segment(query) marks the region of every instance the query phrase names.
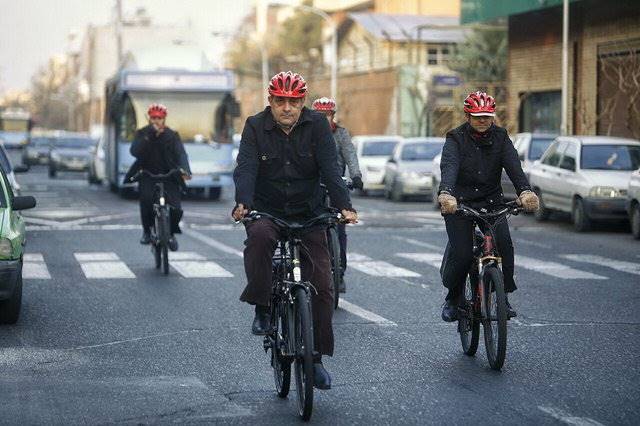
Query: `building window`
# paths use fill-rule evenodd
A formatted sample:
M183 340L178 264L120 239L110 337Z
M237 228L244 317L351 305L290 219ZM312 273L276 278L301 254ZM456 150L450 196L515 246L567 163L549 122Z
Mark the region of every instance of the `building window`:
M546 92L534 92L521 95L521 99L519 123L519 128L520 132L540 132L559 133L560 129L561 105L561 91L548 91Z
M444 64L448 63L450 56L451 53L449 48L447 47L443 47L440 52L441 54L440 62Z
M438 49L436 48L428 48L427 53L427 61L428 65L437 65L438 63Z

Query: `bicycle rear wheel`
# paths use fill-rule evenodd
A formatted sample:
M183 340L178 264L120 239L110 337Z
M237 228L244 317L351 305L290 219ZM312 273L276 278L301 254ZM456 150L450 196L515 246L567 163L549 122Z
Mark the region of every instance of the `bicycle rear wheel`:
M154 256L155 264L156 269L160 269L161 265L161 252L159 247L154 243L152 243L152 251Z
M491 266L485 269L484 278L484 294L488 317L483 319L483 325L486 351L490 366L495 370L500 370L504 363L506 355L507 333L507 320L506 297L504 289L503 278L502 272L496 266Z
M168 275L169 273L169 265L168 248L166 244L162 244L162 267L164 275Z
M312 414L313 402L314 385L312 352L313 350L313 335L312 322L309 297L307 292L302 288L296 288L294 294L295 303L294 310L294 322L295 330L294 334L296 351L295 364L295 373L298 398L298 412L301 418L305 421L309 420Z
M281 349L288 338L286 310L282 308L281 304L276 304L272 310L272 325L273 335L271 349L271 364L274 371L274 380L277 393L280 398L286 398L290 389L291 369L291 365L290 361L283 357L281 353Z
M464 312L459 313L458 329L460 336L463 352L467 355L474 356L477 350L479 341L479 333L480 323L477 315L474 309L477 291L477 273L470 272L467 276L464 287L464 291L461 306Z
M334 309L338 309L339 299L339 291L342 279L341 266L341 257L339 240L336 228L334 226L327 229L328 244L331 261L334 302Z

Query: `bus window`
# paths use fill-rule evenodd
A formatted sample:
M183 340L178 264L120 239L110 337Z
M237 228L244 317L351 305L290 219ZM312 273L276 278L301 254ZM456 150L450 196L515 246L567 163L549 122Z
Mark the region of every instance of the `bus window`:
M136 114L133 103L131 101L130 97L126 96L125 98L123 111L121 116L120 125L120 132L119 139L122 141L133 142L135 134L137 127L137 119Z

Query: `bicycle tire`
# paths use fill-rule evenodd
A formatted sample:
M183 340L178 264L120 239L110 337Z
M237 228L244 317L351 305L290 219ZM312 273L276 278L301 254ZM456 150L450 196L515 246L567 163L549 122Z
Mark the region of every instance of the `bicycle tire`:
M459 316L458 329L460 336L463 352L469 356L474 356L478 348L480 323L477 314L474 310L475 301L477 296L477 272L474 280L471 271L467 276L464 287L463 300L464 308L467 312L467 316ZM471 319L468 318L470 314Z
M274 379L277 395L281 398L286 398L290 392L291 370L291 362L280 355L280 349L282 342L286 342L288 337L286 328L287 324L286 311L278 303L272 311L272 318L275 320L272 324L273 336L271 348L271 364L274 371Z
M483 325L487 358L492 369L499 370L503 367L506 355L507 331L507 322L506 295L504 289L503 276L501 271L496 266L490 266L485 269L483 283L484 281L484 293L487 309L488 318L483 318Z
M160 251L158 246L154 243L152 243L152 251L154 255L156 269L160 269L162 260L161 255L161 251Z
M165 243L162 246L162 268L164 276L169 274L169 262L168 251L168 247Z
M334 309L338 309L339 299L339 291L342 279L341 266L341 257L339 240L336 228L334 227L329 227L327 231L328 244L331 262L334 299Z
M294 325L295 329L294 334L296 351L295 364L296 388L298 396L298 413L303 421L308 421L311 417L313 406L314 382L312 350L313 352L313 333L310 302L308 294L306 290L299 287L295 289L294 296L295 303L293 311L295 320Z

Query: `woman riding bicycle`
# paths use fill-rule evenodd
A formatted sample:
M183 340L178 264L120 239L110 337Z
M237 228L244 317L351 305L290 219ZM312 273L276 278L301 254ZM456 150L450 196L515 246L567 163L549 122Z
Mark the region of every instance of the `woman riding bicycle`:
M314 110L324 114L329 122L336 145L337 153L337 161L339 169L344 177L347 167L352 181L353 188L363 190L362 174L360 170L355 146L347 129L339 125L335 121L336 103L334 99L323 97L313 101L312 106ZM347 244L346 225L341 222L338 226L338 236L340 245L341 269L342 278L340 282L339 292L344 293L346 290L344 279L344 275L347 265Z
M455 215L458 201L477 209L484 208L491 211L503 204L503 195L501 187L501 176L503 168L513 183L518 195L518 199L526 211L531 212L538 209L539 201L535 193L531 191L528 180L522 169L517 152L505 129L494 125L495 111L496 107L494 98L481 91L477 91L468 95L464 102L465 123L447 133L441 159L441 182L438 193L438 199L444 219L449 240L443 261L442 274L443 284L448 290L442 312L443 321L451 322L457 320L457 308L464 283L473 258L473 219L465 216ZM507 221L503 221L496 226L496 244L502 259L505 289L508 294L516 289L514 279L514 252ZM508 316L516 316L515 312L507 300Z

